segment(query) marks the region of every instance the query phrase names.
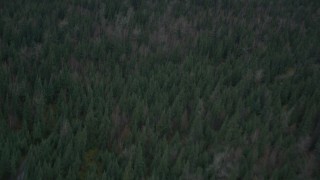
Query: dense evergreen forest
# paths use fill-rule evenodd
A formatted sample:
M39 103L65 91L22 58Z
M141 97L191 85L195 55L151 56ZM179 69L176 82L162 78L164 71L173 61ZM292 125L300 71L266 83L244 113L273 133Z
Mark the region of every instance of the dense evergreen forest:
M28 179L32 180L75 179L152 179L156 180L179 179L320 179L320 0L314 0L101 0L0 0L0 179Z

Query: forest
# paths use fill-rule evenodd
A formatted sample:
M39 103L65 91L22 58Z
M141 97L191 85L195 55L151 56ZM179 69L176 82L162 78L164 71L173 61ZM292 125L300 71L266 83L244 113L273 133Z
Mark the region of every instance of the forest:
M0 179L48 180L63 179L157 180L256 179L320 179L320 0L114 0L0 0Z

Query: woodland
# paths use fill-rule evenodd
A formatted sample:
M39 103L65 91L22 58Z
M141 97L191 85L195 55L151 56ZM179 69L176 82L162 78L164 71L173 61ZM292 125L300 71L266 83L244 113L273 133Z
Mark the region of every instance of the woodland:
M161 180L250 179L320 179L320 0L119 0L0 0L0 179L50 180L61 179Z

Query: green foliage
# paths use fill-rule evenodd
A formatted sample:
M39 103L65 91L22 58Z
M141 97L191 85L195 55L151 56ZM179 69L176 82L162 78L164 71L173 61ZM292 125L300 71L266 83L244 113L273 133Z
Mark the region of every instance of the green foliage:
M316 179L320 176L317 168L319 164L320 100L320 40L319 1L293 1L285 0L274 1L198 0L175 1L109 0L102 2L97 0L63 1L18 1L1 1L0 9L0 179L216 179Z

